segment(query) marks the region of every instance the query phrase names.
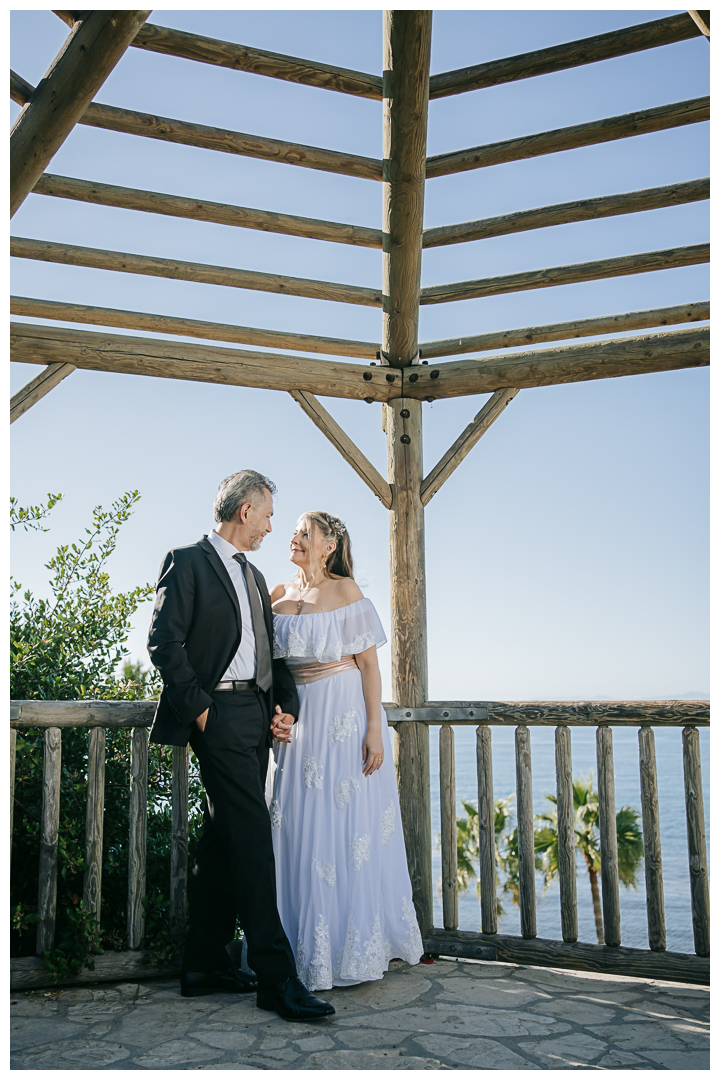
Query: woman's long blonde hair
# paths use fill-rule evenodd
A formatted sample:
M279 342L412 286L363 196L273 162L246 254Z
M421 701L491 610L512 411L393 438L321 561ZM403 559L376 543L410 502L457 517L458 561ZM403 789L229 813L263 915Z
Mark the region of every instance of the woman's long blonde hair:
M318 529L325 539L334 541L336 546L327 559L325 569L328 574L338 577L347 577L354 580L354 572L350 538L345 524L337 517L323 511L312 511L302 514L300 520L304 520L307 524L313 551L314 547L315 529Z

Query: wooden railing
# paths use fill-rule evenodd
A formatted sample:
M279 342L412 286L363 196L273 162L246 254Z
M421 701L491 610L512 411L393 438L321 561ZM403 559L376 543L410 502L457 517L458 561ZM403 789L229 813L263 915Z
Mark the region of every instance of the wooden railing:
M698 727L709 725L709 702L436 702L414 709L385 705L391 726L413 721L440 726L439 748L443 927L422 926L428 953L705 983L709 981L709 895ZM13 822L16 733L18 728L44 729L44 760L39 865L37 954L53 947L55 936L59 823L61 806L61 729L89 728L84 891L85 908L101 916L105 741L105 729L132 728L130 759L129 859L127 921L128 954L106 953L82 979L109 979L149 973L138 951L145 932L142 900L145 894L148 781L148 732L156 702L26 701L11 703L11 835ZM685 798L695 956L665 951L665 927L654 727L682 727ZM621 946L612 726L638 726L638 735L649 950ZM571 727L596 728L604 945L578 942L571 738ZM530 727L554 726L558 825L558 851L562 942L536 937L535 866ZM521 937L497 933L492 726L513 726L515 731ZM482 933L459 931L454 725L476 725ZM171 916L182 917L186 910L188 842L188 748L172 748L172 836L169 875ZM49 981L39 958L13 960L13 988L42 985Z

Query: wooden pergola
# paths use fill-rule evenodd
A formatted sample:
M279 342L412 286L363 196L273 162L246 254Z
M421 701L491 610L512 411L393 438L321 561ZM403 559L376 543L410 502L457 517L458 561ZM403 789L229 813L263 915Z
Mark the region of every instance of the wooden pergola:
M423 249L563 224L632 213L708 199L708 178L554 205L423 231L424 180L706 121L710 99L698 98L427 158L426 148L428 101L645 50L709 33L709 12L691 11L577 41L430 77L431 10L384 12L382 78L146 23L150 11L55 12L72 28L66 43L37 88L11 72L11 97L23 107L11 134L11 216L30 193L383 250L382 289L371 288L13 237L10 250L15 257L372 306L383 311L378 342L353 341L13 296L13 315L198 338L195 344L14 322L11 360L43 366L42 372L11 399L12 422L77 368L288 391L389 511L393 690L397 774L414 897L423 934L433 926L428 719L442 719L447 770L454 720L469 722L474 713L466 703L428 703L424 507L521 389L708 365L710 328L686 326L709 319L709 303L703 302L423 343L418 340L419 307L426 305L707 263L710 246L698 244L424 288L419 284ZM92 100L129 46L383 102L383 161L102 105ZM170 142L372 180L382 185L382 228L374 229L75 179L44 171L76 123ZM437 399L486 393L493 395L426 476L422 466L422 404ZM378 472L315 396L381 402L388 447L388 479ZM479 734L479 774L485 769L487 798L480 805L482 880L494 873L490 731L485 751ZM524 346L639 330L650 333L527 351ZM483 931L497 926L489 891L483 891ZM563 723L540 703L541 723ZM279 351L214 347L207 340ZM343 358L338 360L293 355L293 350ZM487 350L489 358L461 358Z

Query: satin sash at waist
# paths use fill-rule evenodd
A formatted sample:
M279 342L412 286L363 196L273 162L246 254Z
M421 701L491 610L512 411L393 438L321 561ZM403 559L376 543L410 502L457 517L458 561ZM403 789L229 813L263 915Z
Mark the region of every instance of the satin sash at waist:
M305 663L289 665L292 674L296 684L303 685L331 677L342 672L357 669L356 655L351 655L334 662L323 663L315 661Z

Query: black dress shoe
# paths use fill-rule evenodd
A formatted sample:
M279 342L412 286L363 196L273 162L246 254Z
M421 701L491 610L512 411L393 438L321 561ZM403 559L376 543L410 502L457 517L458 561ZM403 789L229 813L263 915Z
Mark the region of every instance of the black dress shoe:
M335 1014L335 1009L331 1004L314 996L304 985L296 975L274 985L257 987L257 1006L267 1011L276 1011L283 1019L294 1021L318 1019Z
M180 976L181 996L190 997L206 995L218 992L225 992L243 994L255 992L258 985L256 976L246 974L236 967L232 966L223 971L204 972L182 971Z

